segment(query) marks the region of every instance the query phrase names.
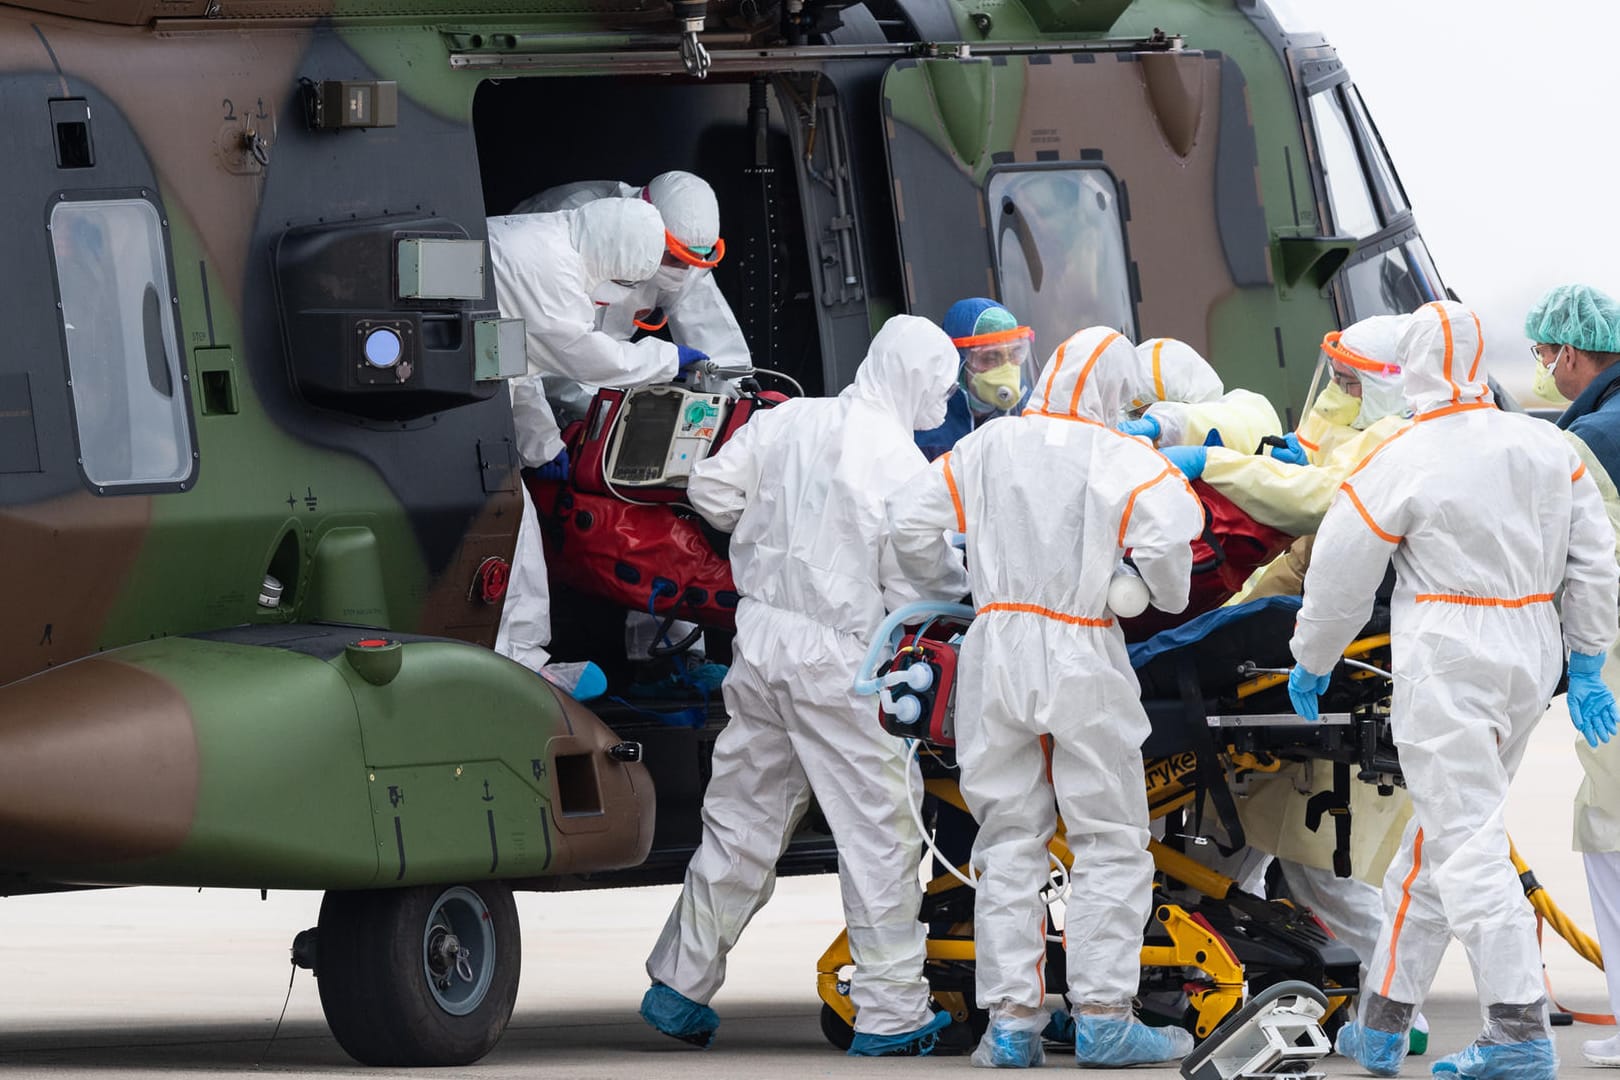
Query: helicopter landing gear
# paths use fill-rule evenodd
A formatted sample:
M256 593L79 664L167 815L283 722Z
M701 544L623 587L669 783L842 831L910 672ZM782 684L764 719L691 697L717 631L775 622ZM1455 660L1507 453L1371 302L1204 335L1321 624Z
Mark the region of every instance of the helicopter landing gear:
M316 947L311 951L324 1013L335 1038L348 1054L367 1065L424 1066L468 1065L484 1056L499 1040L511 1016L518 984L521 948L516 910L509 887L497 881L478 884L327 893L322 903Z

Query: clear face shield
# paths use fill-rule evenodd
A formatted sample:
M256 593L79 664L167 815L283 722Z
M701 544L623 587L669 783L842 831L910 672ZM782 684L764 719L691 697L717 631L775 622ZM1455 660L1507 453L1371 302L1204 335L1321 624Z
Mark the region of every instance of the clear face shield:
M1322 351L1310 390L1311 411L1332 424L1363 429L1385 417L1406 412L1401 369L1397 364L1380 361L1353 351L1342 344L1340 332L1333 332L1324 337Z
M970 409L978 416L1014 410L1027 399L1035 374L1033 356L1033 332L1030 327L1021 327L953 340L961 358L959 382L966 394Z

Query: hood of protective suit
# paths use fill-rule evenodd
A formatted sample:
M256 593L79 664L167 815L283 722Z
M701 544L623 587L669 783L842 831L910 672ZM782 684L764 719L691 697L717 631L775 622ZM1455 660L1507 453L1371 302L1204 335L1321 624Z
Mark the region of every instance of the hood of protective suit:
M641 282L651 278L659 266L665 249L664 226L658 211L649 203L634 199L604 198L571 211L570 238L581 259L587 290L594 293L598 286L614 281Z
M1195 349L1180 340L1171 338L1156 338L1143 342L1136 347L1137 354L1148 368L1151 379L1151 397L1132 399L1130 406L1138 409L1157 401L1191 404L1207 403L1219 399L1225 392L1224 384L1217 373Z
M649 182L644 190L646 199L656 208L662 217L664 227L682 244L694 248L709 248L715 245L720 235L720 224L717 200L714 191L708 183L696 175L681 171L671 171L659 175Z
M1407 407L1403 391L1403 375L1397 355L1397 342L1410 316L1374 316L1358 321L1340 333L1329 333L1323 340L1323 350L1331 358L1354 369L1361 385L1360 408L1343 423L1362 431L1383 418L1405 412ZM1335 396L1325 391L1317 403L1324 404L1323 399L1333 400Z
M1480 320L1470 309L1453 301L1438 301L1424 305L1410 316L1398 342L1397 355L1405 375L1405 395L1413 410L1419 414L1450 405L1495 401L1486 381L1482 361L1484 344Z
M914 431L931 430L944 422L949 397L955 390L959 360L955 346L939 327L925 318L903 315L890 318L878 332L845 394L867 401L888 412Z
M1150 378L1129 339L1108 327L1093 327L1078 331L1057 348L1037 377L1033 394L1024 413L1088 420L1112 425L1121 411L1133 400L1153 393Z

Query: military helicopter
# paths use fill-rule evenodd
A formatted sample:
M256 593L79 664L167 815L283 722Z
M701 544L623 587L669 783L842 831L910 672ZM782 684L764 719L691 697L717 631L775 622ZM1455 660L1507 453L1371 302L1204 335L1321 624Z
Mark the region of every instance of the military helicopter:
M566 7L474 0L14 0L0 6L0 110L11 150L0 180L9 332L0 378L0 894L151 884L326 891L317 934L299 939L338 1041L365 1063L450 1064L476 1060L498 1040L513 1007L520 951L512 891L675 881L695 844L708 749L722 716L698 732L578 705L491 651L519 516L518 468L504 379L524 370L521 328L498 318L483 245L486 218L560 181L691 169L717 188L732 256L715 271L761 365L791 374L812 394L845 386L876 326L899 310L937 317L957 297L987 293L1017 309L1048 346L1087 323L1187 340L1236 383L1300 404L1324 329L1370 314L1407 310L1444 292L1394 170L1349 75L1324 40L1286 34L1259 0L602 0ZM808 829L784 857L783 873L830 870L830 841ZM586 650L596 611L559 604L558 651Z

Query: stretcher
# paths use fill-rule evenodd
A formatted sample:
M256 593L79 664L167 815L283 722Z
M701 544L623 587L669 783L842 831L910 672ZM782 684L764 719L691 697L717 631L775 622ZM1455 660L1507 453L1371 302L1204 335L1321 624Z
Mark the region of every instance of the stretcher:
M1321 995L1326 1023L1341 1021L1358 988L1358 958L1305 908L1245 893L1235 882L1176 849L1176 838L1217 836L1230 848L1244 845L1243 829L1233 806L1231 785L1302 760L1328 763L1334 787L1316 796L1312 809L1318 826L1333 828L1348 872L1349 784L1368 781L1391 793L1401 778L1389 733L1388 619L1376 620L1345 654L1360 667L1340 665L1323 700L1321 722L1310 724L1293 713L1286 693L1288 646L1299 599L1276 597L1210 612L1130 647L1153 732L1144 745L1144 782L1152 819L1167 823L1165 839L1150 842L1158 882L1143 948L1139 1007L1147 1022L1180 1024L1203 1040L1261 990L1302 981ZM949 1010L977 1037L987 1019L974 1005L972 903L967 857L972 825L954 777L954 654L973 612L959 605L915 605L892 615L878 634L864 670L861 689L879 696L885 729L909 738L923 777L924 833L948 819L967 824L926 889L922 918L930 927L925 970L937 1007ZM854 1018L847 978L851 963L846 935L840 934L817 963L823 1032L832 1044L848 1046ZM1050 846L1054 880L1030 883L1054 900L1073 863L1061 824ZM1049 993L1067 990L1060 931L1049 914L1047 976Z
M1246 840L1232 801L1231 787L1299 761L1326 764L1333 786L1312 796L1305 815L1308 829L1333 825L1335 871L1349 876L1351 783L1372 784L1384 796L1403 783L1389 724L1391 677L1387 606L1380 602L1371 621L1336 666L1315 724L1295 715L1285 689L1292 658L1287 647L1300 603L1297 597L1273 597L1207 612L1128 648L1152 731L1143 748L1145 787L1152 820L1167 822L1166 838L1222 836L1230 849ZM1231 880L1157 838L1149 842L1156 868L1155 900L1142 951L1138 1011L1146 1022L1181 1024L1200 1042L1181 1070L1197 1080L1242 1076L1304 1075L1325 1046L1317 1024L1331 1032L1349 1016L1357 987L1358 959L1305 908L1245 893ZM921 918L930 925L925 970L937 1008L949 1010L976 1039L988 1019L974 1004L971 882L966 864L973 829L953 773L955 651L974 613L962 605L915 605L892 615L876 635L858 687L880 697L880 723L910 741L924 776L924 834L956 814L955 856L944 859L932 840L939 872L928 885ZM836 1046L848 1046L855 1014L848 996L851 961L846 935L840 934L817 963L823 1034ZM1597 967L1604 966L1598 945L1563 913L1514 849L1512 857L1536 916ZM1067 989L1061 934L1048 914L1048 993L1061 994ZM1055 878L1065 878L1074 865L1060 824L1050 848ZM1613 1023L1609 1016L1574 1014L1582 1023ZM1053 899L1054 881L1031 883ZM1307 1033L1279 1041L1277 1030ZM1200 820L1208 806L1216 820Z

